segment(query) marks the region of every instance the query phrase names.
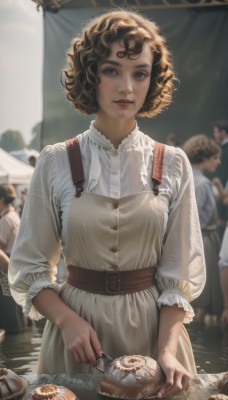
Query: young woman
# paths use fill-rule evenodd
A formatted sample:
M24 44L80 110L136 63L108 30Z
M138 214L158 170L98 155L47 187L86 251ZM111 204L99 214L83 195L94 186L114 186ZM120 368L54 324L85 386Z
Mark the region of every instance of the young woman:
M221 151L219 145L213 140L204 135L196 135L187 140L183 147L192 165L196 196L200 222L203 239L207 272L207 278L205 287L202 293L192 304L195 309L195 319L199 322L204 322L205 314L221 316L223 306L222 293L220 285L218 262L219 253L221 245L217 230L218 228L218 219L216 201L213 193L212 182L203 174L215 172L220 162L220 155Z
M160 145L140 131L137 125L136 116L152 117L168 106L172 98L174 76L169 52L156 24L134 12L122 10L113 10L94 19L85 26L81 36L74 39L68 54L68 63L62 79L68 98L74 107L84 113L96 115L88 130L70 141L46 147L42 152L36 166L23 214L20 232L11 260L9 276L13 297L23 305L25 314L35 319L45 316L48 320L43 337L38 371L43 373L64 372L97 372L93 367L102 350L114 358L126 354L148 355L158 360L166 375L166 383L159 392L159 397L173 395L188 386L191 375L196 372L190 341L183 324L191 321L194 314L189 303L201 293L205 280L205 266L191 168L186 155L179 149ZM66 282L59 287L55 282L56 266L62 244L69 275Z

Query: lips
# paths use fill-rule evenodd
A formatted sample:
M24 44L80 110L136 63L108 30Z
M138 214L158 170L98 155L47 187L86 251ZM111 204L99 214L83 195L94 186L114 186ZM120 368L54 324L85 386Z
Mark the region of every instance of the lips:
M131 104L134 102L126 99L119 99L121 100L116 100L115 103L127 104Z

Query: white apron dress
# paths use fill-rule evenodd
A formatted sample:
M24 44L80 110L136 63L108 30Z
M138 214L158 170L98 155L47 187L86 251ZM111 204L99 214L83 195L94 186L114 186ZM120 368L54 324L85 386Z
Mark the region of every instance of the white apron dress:
M200 231L190 164L181 150L166 149L164 176L161 186L161 195L156 196L146 184L145 189L137 192L137 185L141 185L141 180L133 173L122 188L123 195L118 197L102 195L95 191L103 192L102 185L94 185L95 189L90 188L87 177L96 175L90 165L101 165L99 176L106 174L110 164L110 156L106 149L95 141L101 138L92 125L90 130L79 136L85 177L85 187L81 197L76 198L73 183L69 183L71 176L65 144L58 144L44 149L37 164L25 207L27 220L21 223L18 239L11 258L9 276L11 291L14 297L23 307L25 313L35 319L43 318L32 305L32 298L44 287L49 287L58 292L60 297L95 329L103 351L108 353L113 358L126 354L140 354L157 358L157 343L159 316L159 307L163 304L177 304L186 310L185 322L190 322L194 314L189 302L201 293L205 280L205 268L202 241ZM66 265L96 270L110 271L142 269L157 265L157 286L139 292L123 295L104 295L89 293L64 283L59 287L55 281L56 266L61 248L59 239L61 231L67 239L63 244ZM95 368L86 364L77 364L64 346L60 331L53 323L47 321L43 336L38 368L38 373L98 373ZM196 372L191 344L184 326L179 341L177 358L191 374ZM144 148L151 155L155 141L140 132L138 128L128 140L134 140L133 158L134 162L147 157ZM113 162L123 163L122 173L129 171L131 152L128 148L120 160L116 156ZM36 228L39 232L46 222L45 228L39 236L27 227L30 219L31 226L36 222ZM135 181L135 188L128 187L129 196L123 194L130 181ZM66 224L61 223L65 205L68 210ZM191 223L186 224L182 217L186 209ZM164 210L170 201L170 208L168 222ZM152 164L150 155L147 168L150 174ZM84 153L90 153L91 147L95 154L94 159ZM169 184L168 175L172 176L173 184ZM182 184L176 184L178 177L181 176ZM87 175L87 161L90 169ZM170 189L173 185L172 200ZM179 237L179 228L183 231ZM177 251L174 246L181 246ZM103 169L103 161L107 167Z

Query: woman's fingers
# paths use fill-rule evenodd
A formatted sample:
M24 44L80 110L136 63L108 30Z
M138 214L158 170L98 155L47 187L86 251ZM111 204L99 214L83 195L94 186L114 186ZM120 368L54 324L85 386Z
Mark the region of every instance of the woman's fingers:
M84 348L77 348L77 351L74 351L73 355L74 359L77 363L88 363L87 357L83 349Z
M173 379L170 377L168 378L168 382L165 383L160 390L157 395L158 398L167 397L171 397L179 393L180 391L188 389L190 384L190 377L179 372L176 372ZM171 383L173 380L173 384Z
M97 359L97 357L101 357L102 353L101 350L101 346L96 333L92 328L92 330L90 334L90 338L92 349L93 349L95 354L95 358Z
M97 356L101 356L101 349L99 341L95 332L91 327L89 330L89 335L82 336L77 338L73 343L72 341L71 347L69 350L72 355L74 359L77 363L90 363L95 366L97 360Z
M187 376L184 376L182 380L182 384L183 390L186 390L190 387L191 377Z

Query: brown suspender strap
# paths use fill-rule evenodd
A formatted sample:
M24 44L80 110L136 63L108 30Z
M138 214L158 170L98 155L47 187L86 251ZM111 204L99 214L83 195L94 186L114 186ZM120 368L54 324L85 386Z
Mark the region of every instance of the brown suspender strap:
M65 141L67 148L69 159L71 171L72 178L73 182L76 187L76 197L80 197L81 193L83 190L84 174L82 162L81 153L78 139L77 138L70 139Z
M76 197L80 197L82 190L83 192L84 173L83 168L80 148L79 143L77 137L72 139L66 140L66 144L68 152L69 159L72 177L73 182L76 187ZM159 192L159 186L162 180L163 163L165 147L164 143L155 142L154 150L152 171L151 176L153 184L153 191L157 196Z
M163 164L164 156L165 146L163 143L155 142L154 150L153 161L152 174L153 190L156 195L158 195L159 191L159 184L160 186L162 180Z

